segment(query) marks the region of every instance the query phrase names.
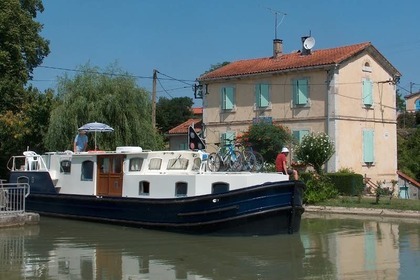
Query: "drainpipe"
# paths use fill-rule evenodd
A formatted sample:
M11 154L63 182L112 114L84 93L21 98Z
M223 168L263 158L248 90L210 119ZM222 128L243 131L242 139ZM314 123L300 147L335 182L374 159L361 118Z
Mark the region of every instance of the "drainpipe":
M338 130L337 132L336 122L331 122L332 116L336 114L337 109L336 98L336 94L338 90L337 86L339 74L338 73L339 65L336 64L333 68L327 71L327 75L328 79L327 78L326 103L327 118L326 123L326 132L329 137L333 140L337 152L338 149L337 144L336 138L337 140ZM326 165L327 169L327 173L330 170L335 170L338 164L338 156L336 152L332 158L328 161Z

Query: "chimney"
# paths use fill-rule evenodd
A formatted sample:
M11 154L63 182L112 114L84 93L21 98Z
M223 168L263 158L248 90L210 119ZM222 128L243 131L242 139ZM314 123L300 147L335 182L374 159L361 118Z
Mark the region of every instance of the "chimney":
M273 42L273 58L277 58L281 56L283 51L282 39L274 39Z

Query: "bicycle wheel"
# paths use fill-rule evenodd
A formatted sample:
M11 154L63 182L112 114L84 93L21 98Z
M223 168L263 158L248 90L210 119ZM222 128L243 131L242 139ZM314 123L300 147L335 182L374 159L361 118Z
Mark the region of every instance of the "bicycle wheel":
M218 154L213 152L214 153L210 153L207 160L207 166L210 171L215 172L219 171L220 167L221 160L219 155Z
M247 171L253 171L256 159L254 154L252 152L248 151L244 151L243 153L243 157L242 170Z
M241 171L242 169L243 158L242 154L238 151L234 151L234 154L231 155L228 160L228 171L233 171L233 172L237 171Z
M255 161L252 172L253 171L257 172L263 169L264 165L264 161L263 156L259 153L254 151L253 153L255 157Z

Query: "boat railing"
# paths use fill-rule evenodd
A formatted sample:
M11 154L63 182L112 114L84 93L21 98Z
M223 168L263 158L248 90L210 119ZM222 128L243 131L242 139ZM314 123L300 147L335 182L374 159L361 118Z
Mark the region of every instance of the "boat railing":
M48 171L48 169L46 165L44 160L41 155L39 155L32 151L25 151L22 156L12 156L9 160L7 166L8 170L13 171L19 170L22 171Z
M4 180L0 180L0 215L10 215L21 214L25 212L26 197L30 194L30 187L28 183L4 183Z

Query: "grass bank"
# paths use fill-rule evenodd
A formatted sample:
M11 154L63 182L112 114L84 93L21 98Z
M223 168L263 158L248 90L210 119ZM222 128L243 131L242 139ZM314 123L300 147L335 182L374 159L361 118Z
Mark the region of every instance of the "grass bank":
M357 197L343 196L340 197L321 202L314 204L317 206L348 207L361 208L390 209L399 210L407 210L420 211L420 200L404 199L395 198L389 199L391 198L385 196L380 198L378 204L375 197Z

